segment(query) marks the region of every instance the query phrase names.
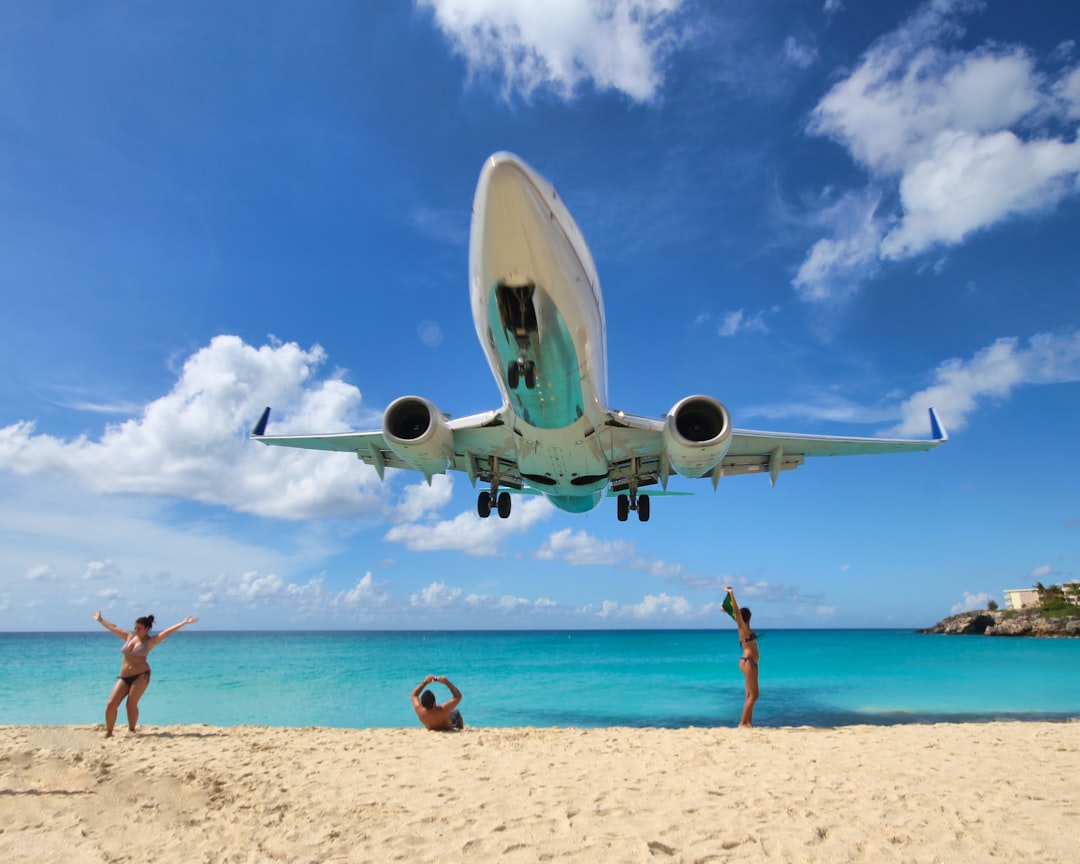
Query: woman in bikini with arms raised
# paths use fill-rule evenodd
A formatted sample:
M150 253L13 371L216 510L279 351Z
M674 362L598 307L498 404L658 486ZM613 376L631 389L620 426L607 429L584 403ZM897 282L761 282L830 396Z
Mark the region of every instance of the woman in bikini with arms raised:
M759 696L758 674L759 652L756 634L750 628L751 609L747 608L740 608L735 598L732 587L725 588L731 599L736 623L737 623L742 653L739 663L740 668L743 673L746 685L746 697L739 727L751 727L754 706Z
M125 631L104 619L98 610L93 617L105 628L125 641L121 651L123 659L120 673L107 703L105 712L106 728L106 737L112 737L119 706L127 698L128 730L135 732L139 714L138 703L149 685L151 674L148 659L149 651L169 636L188 624L196 623L199 619L192 616L154 636L150 636L154 615L137 618L133 632Z

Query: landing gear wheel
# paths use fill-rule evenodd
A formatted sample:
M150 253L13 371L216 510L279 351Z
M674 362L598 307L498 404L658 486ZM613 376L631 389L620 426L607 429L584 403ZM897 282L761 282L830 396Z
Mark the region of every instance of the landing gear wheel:
M520 369L518 361L512 361L508 364L507 371L507 381L509 389L516 389L518 386Z
M623 522L627 521L629 513L629 498L625 495L619 495L617 498L617 515L618 521Z
M491 511L491 494L486 490L479 493L477 501L477 509L478 515L482 518L488 518Z
M534 361L527 361L524 365L524 381L526 389L535 389L536 381L536 369Z
M512 502L510 493L505 491L499 494L497 506L499 517L503 519L508 518L511 512L511 506Z
M648 495L640 495L638 498L638 515L639 521L644 522L649 521L650 511L650 500Z

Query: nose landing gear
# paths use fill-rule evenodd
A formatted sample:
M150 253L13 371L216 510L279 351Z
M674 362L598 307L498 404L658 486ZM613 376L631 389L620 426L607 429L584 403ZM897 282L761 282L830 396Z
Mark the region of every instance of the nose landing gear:
M519 382L523 377L526 389L534 389L536 382L536 370L535 363L529 360L519 359L508 364L507 373L507 382L510 389L517 389Z

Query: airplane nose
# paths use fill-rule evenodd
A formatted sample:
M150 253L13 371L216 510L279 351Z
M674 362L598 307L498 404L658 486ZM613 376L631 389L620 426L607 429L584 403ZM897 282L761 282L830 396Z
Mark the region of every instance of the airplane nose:
M552 220L552 207L545 199L547 185L522 160L510 153L502 152L489 157L483 168L474 204L474 222L471 240L474 254L473 260L483 284L488 287L500 281L525 282L538 280L540 276L551 271L549 256L565 244L565 238L557 220Z
M491 214L505 215L523 209L533 210L543 203L535 173L522 160L510 153L502 152L491 156L485 166L478 188L483 209Z

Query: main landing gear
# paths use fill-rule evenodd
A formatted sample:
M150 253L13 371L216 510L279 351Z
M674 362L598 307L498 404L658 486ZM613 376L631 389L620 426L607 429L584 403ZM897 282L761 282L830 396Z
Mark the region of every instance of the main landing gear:
M489 518L494 503L499 517L505 519L509 517L511 510L511 495L506 490L498 494L484 490L478 494L477 507L478 515L482 518Z
M643 481L655 482L655 477L643 476L641 470L641 461L639 457L632 457L627 478L626 493L617 495L617 517L620 522L627 521L630 511L636 511L640 522L648 522L650 515L650 500L647 494L639 495L637 490Z
M639 521L644 522L649 521L650 513L650 503L649 496L645 494L639 495L625 495L619 494L617 498L617 517L619 522L627 521L629 514L632 510L637 512Z
M535 363L529 360L519 359L508 364L507 373L507 381L510 389L517 389L520 380L523 379L526 389L534 389L536 384L536 370Z
M498 460L492 455L489 459L489 472L484 479L490 479L490 490L484 490L479 493L477 501L477 512L480 517L485 519L489 517L493 508L495 508L500 518L504 519L508 518L511 512L511 494L506 491L499 492L500 478Z

